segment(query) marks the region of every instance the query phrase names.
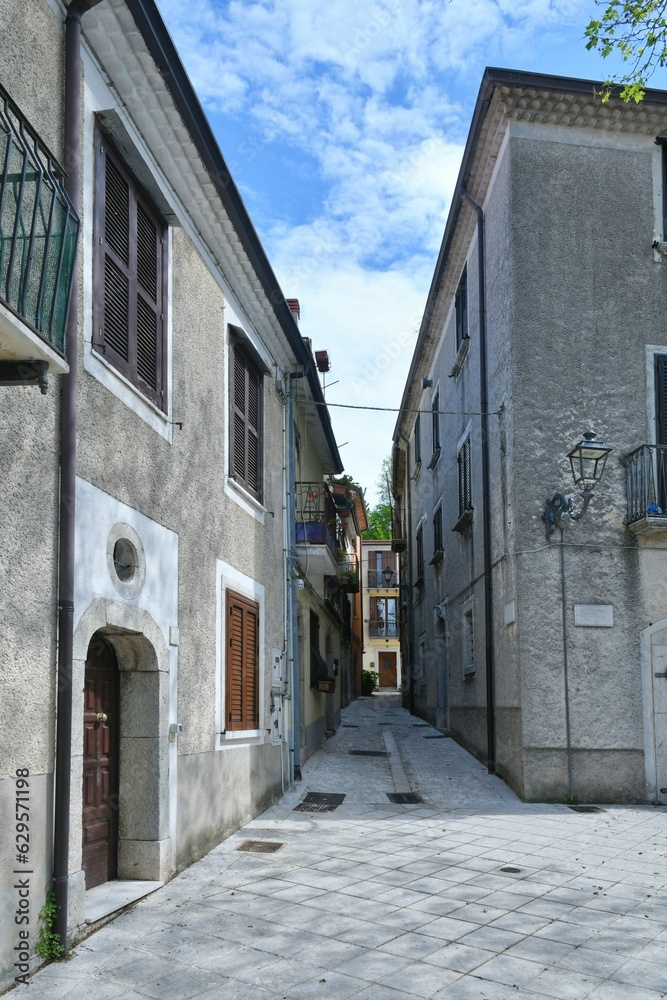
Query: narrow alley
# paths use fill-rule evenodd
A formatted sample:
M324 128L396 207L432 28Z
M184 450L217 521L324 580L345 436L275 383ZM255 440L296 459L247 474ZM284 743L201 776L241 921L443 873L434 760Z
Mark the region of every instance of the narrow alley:
M343 712L342 726L303 767L303 778L283 799L184 872L78 945L71 960L46 966L16 991L34 998L206 998L210 1000L256 1000L326 998L385 1000L554 997L563 1000L656 1000L667 995L667 919L665 810L646 806L613 806L578 812L564 805L526 804L454 742L403 709L396 694L359 699Z

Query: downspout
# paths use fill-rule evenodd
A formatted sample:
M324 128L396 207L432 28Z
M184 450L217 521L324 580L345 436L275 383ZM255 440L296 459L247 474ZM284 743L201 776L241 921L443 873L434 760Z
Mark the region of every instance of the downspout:
M488 397L485 278L484 211L467 193L464 188L460 193L463 201L477 213L478 254L480 366L480 398L482 453L482 500L484 579L486 710L487 732L487 766L489 773L495 773L495 715L494 692L494 640L490 506L490 473L488 427Z
M290 784L301 778L300 733L300 687L299 676L297 587L296 566L297 562L296 539L295 466L294 411L294 379L303 377L306 371L288 373L287 410L287 426L288 470L287 497L288 539L287 567L290 614L290 687L292 707L292 727L290 753Z
M405 442L406 448L406 528L408 557L406 561L407 566L408 606L408 640L407 647L410 684L409 693L409 712L414 715L415 703L414 684L414 623L412 565L412 512L411 508L410 443L403 433L399 430L399 438Z
M54 927L63 946L67 950L69 842L72 730L72 668L73 652L76 453L76 406L79 279L76 258L66 332L66 356L70 372L61 378L58 616L57 705L54 807L53 874L57 910ZM65 187L76 212L81 215L80 197L81 47L81 16L101 0L72 0L68 8L65 23L65 163L67 172Z

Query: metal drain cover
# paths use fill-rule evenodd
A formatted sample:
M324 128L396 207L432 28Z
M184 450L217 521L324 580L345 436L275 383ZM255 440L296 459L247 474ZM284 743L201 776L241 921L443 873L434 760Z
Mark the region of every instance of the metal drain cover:
M441 734L438 734L434 735L427 735L423 738L433 740L440 739L444 739L448 738L445 735Z
M572 805L568 807L573 811L583 813L601 813L606 811L599 806L589 805Z
M345 798L345 793L335 793L313 792L308 792L303 801L306 803L318 803L333 806L341 805Z
M386 793L387 797L392 803L399 804L417 804L425 802L419 793L409 792L394 792L392 793Z
M378 757L388 757L388 751L370 750L357 750L351 749L348 751L349 755L361 756Z
M275 853L283 847L283 843L267 841L254 841L250 840L244 842L236 848L237 851L241 851L259 853Z
M511 866L506 866L499 869L503 872L510 873L520 873L521 869L517 867Z
M321 803L317 803L301 802L294 807L292 811L315 813L333 812L337 807L337 805L329 805Z
M359 728L358 724L354 724L344 723L342 727L343 728Z

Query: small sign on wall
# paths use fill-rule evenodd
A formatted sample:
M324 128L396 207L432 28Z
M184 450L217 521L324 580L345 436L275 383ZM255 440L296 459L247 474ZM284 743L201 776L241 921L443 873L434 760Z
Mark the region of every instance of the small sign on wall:
M609 605L594 605L574 604L574 614L575 626L590 627L613 627L613 606Z

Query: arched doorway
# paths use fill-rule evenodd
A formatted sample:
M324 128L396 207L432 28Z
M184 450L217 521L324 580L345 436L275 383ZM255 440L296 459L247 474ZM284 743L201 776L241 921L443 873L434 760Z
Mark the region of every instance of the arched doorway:
M119 745L119 718L120 700L118 663L112 646L100 632L96 632L90 640L84 674L82 864L87 889L116 878L118 865Z

